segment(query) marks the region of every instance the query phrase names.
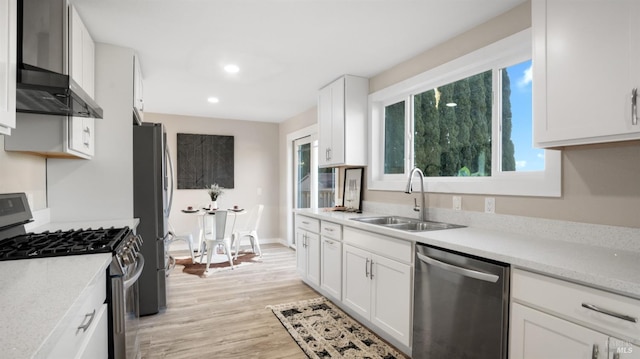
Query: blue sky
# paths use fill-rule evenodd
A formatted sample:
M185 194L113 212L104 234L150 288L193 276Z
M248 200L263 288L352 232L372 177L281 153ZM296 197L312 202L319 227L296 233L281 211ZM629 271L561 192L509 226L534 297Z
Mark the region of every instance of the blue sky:
M512 132L511 136L514 143L515 149L516 171L537 171L544 170L544 150L538 149L534 149L532 145L532 77L531 60L507 68L511 85L511 93L510 97L512 116Z

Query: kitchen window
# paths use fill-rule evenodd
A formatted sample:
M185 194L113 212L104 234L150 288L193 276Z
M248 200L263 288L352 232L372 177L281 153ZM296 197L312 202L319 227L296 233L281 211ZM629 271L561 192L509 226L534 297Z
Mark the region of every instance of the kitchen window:
M369 178L369 189L388 190L403 190L410 170L416 166L424 172L427 190L431 192L550 196L560 196L560 151L536 149L532 147L532 126L533 122L531 60L531 31L527 30L370 95L370 104L372 129L370 141L372 154Z

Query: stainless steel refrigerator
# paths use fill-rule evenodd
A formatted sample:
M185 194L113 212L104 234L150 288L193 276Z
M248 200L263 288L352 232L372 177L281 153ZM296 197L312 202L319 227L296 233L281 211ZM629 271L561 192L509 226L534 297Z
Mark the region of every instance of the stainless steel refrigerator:
M172 179L172 167L166 142L166 135L163 125L159 123L143 123L138 126L134 126L133 132L134 216L140 220L137 231L143 238L142 252L145 259L145 266L138 282L139 286L140 315L149 315L157 313L166 306L166 270L165 239L168 232L168 221L171 205L173 188Z

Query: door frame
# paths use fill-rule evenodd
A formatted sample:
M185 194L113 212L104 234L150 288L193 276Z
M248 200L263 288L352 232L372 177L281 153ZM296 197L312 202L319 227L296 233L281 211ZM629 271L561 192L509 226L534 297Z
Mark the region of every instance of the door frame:
M287 159L286 164L286 204L285 208L286 214L286 241L288 246L295 249L294 242L294 215L293 217L294 199L293 192L294 186L293 184L295 180L293 168L294 160L294 141L301 138L317 134L318 132L318 128L317 124L315 124L287 134L286 139L286 155Z

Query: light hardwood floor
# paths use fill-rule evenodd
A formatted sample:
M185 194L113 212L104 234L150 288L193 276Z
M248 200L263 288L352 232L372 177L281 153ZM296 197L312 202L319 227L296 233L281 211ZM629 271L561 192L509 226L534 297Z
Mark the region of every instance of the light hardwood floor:
M140 321L140 337L142 358L170 358L174 359L203 358L307 358L273 313L266 306L319 297L318 293L303 283L296 271L295 251L278 244L264 244L262 263L254 264L228 271L215 273L206 278L183 273L182 266L176 266L167 279L167 310L152 316L142 317Z

